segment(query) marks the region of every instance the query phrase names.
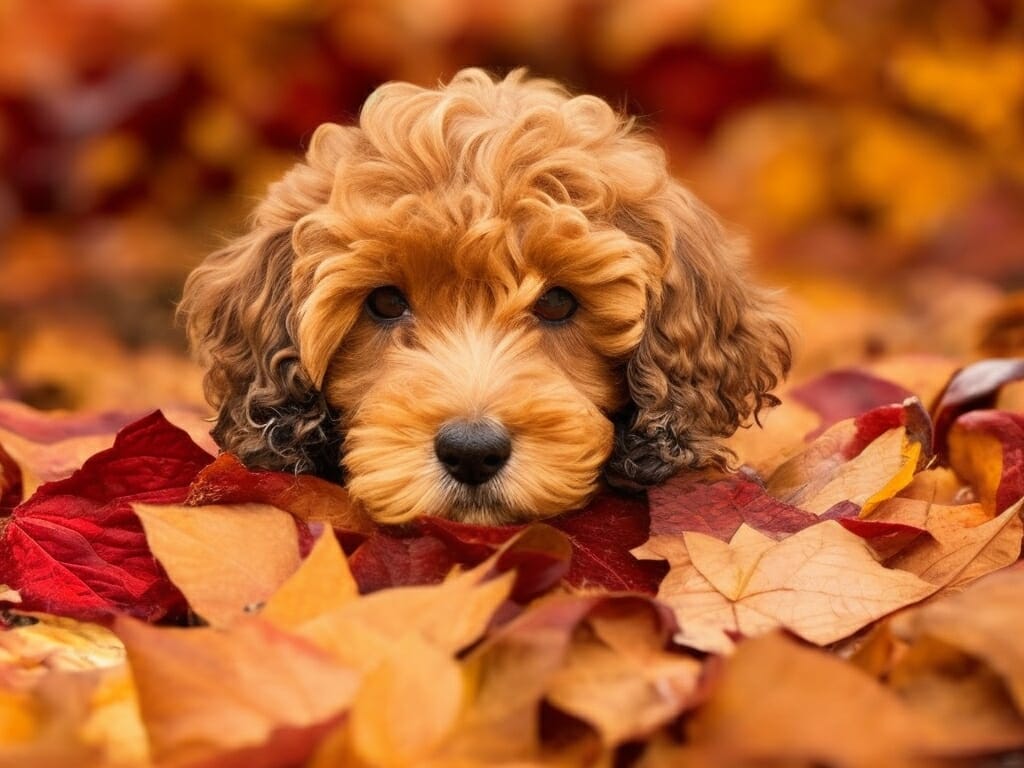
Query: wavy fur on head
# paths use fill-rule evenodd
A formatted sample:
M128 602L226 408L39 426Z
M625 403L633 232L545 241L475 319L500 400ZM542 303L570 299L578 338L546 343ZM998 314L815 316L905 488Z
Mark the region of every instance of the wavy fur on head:
M379 520L399 520L424 512L489 522L554 514L583 504L605 478L616 484L643 486L660 482L680 469L727 464L729 455L720 442L774 400L770 392L791 364L788 333L772 296L746 280L743 249L668 171L664 154L645 134L595 96L572 97L558 84L516 72L499 81L471 68L436 90L392 82L370 95L356 126L321 125L304 160L272 188L256 212L250 233L210 258L189 277L181 307L193 346L208 366L207 393L220 414L214 434L222 446L255 466L344 475L350 491ZM433 452L434 435L445 422L469 418L500 422L512 433L513 456L493 481L474 491L461 488L444 474ZM540 294L556 285L574 293L581 309L563 325L542 324L530 311ZM396 323L380 323L365 310L366 296L380 286L398 286L409 301L410 314Z

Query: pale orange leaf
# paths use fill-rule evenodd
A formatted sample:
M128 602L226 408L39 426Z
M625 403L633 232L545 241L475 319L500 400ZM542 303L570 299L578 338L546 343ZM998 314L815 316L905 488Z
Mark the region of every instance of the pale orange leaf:
M932 537L923 537L887 561L888 566L913 573L937 587L947 588L960 586L993 571L1013 564L1020 557L1024 525L1021 520L1022 499L997 517L978 524L968 525L983 513L978 505L966 505L962 507L944 507L914 500L895 500L878 509L871 519L908 523L913 513L925 509L923 525Z
M143 525L150 548L176 586L182 591L195 611L212 624L225 625L261 604L295 572L300 563L297 531L294 520L289 514L271 506L254 504L202 506L132 504Z
M317 539L312 549L296 570L266 602L261 614L264 618L285 629L299 626L344 605L358 597L358 588L339 544L331 529L327 527Z
M263 746L262 760L280 751L294 761L311 752L319 734L316 729L330 726L347 708L355 696L361 675L341 665L304 640L291 636L256 618L240 620L226 630L210 627L186 629L154 627L131 619L119 618L114 625L125 646L138 693L139 706L157 764L177 766L216 760L218 765L233 765L227 759L238 752Z
M664 651L665 638L649 605L635 603L631 605L611 606L588 617L587 625L576 632L563 665L552 679L547 697L554 705L594 725L607 746L644 738L676 717L693 702L702 667L701 663L685 655Z
M729 634L755 636L781 626L814 643L825 644L840 640L888 613L928 597L936 587L907 572L881 566L868 544L833 521L823 521L777 543L744 525L729 543L695 532L678 537L653 537L644 547L645 552L667 558L671 567L657 595L674 609L681 628L676 640L701 650L727 652L734 646Z

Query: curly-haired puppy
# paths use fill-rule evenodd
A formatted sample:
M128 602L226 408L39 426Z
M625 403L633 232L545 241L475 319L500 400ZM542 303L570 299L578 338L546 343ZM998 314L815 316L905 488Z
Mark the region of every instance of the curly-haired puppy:
M337 477L375 520L396 523L424 513L490 524L548 516L584 505L604 481L636 487L658 483L679 470L727 463L721 440L774 399L769 393L790 365L789 339L772 296L747 281L741 249L706 208L668 174L664 152L599 97L570 95L558 84L516 72L497 82L481 70L469 69L438 90L391 82L370 95L355 126L323 125L314 133L306 158L269 189L247 234L211 256L189 276L182 305L192 343L208 366L206 391L219 411L215 439L250 465Z

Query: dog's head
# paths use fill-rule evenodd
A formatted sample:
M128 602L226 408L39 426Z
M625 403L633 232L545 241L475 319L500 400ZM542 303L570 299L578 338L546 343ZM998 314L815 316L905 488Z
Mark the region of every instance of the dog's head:
M489 523L545 516L581 506L605 479L633 486L656 484L681 469L726 464L728 454L720 442L765 405L790 362L789 340L774 300L745 277L742 250L705 207L669 175L663 151L604 102L516 72L497 82L480 70L465 70L436 91L394 82L379 88L365 103L357 126L323 125L314 135L305 160L269 189L248 234L212 256L189 277L182 305L192 343L208 366L207 393L220 414L213 435L250 465L337 476L375 519L392 523L425 513Z

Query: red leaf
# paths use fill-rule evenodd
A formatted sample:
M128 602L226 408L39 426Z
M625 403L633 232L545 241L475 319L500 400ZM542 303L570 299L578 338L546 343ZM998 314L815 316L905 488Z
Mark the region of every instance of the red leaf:
M1024 379L1024 359L992 359L982 361L966 366L953 376L933 409L935 426L935 452L944 459L948 457L948 432L959 416L969 411L990 408L1002 386L1013 381Z
M905 524L857 518L855 515L851 517L843 517L835 518L845 529L865 539L880 556L884 560L903 550L922 535L931 536L925 529Z
M350 565L362 592L395 586L440 582L455 563L470 567L484 561L524 526L478 526L437 518L420 518L404 529L382 529L359 546L351 556ZM617 591L636 591L654 595L666 569L662 562L636 560L629 551L647 540L649 519L643 500L608 494L597 496L586 509L547 519L543 522L564 534L572 545L572 558L564 580L572 586ZM516 591L538 589L550 578L545 569L558 569L557 557L537 552L522 568L527 574L522 586L517 582Z
M818 517L809 512L779 501L769 495L761 485L739 475L720 476L710 478L701 474L684 472L648 492L651 520L650 531L651 535L697 532L708 534L723 541L730 541L743 522L774 539L781 539L820 521Z
M440 583L457 562L444 542L432 536L417 536L399 537L381 531L370 537L358 547L349 559L349 566L362 594L392 587Z
M1024 496L1024 415L1005 411L979 410L961 415L947 434L948 461L958 475L971 483L981 500L997 515Z
M931 448L933 444L933 430L931 418L918 399L911 397L901 403L896 403L876 408L857 417L854 421L855 435L843 448L844 458L853 459L876 439L888 430L900 427L906 428L908 441L921 444L922 450L919 468L924 466L931 455Z
M571 513L545 521L568 536L573 546L573 558L565 581L575 587L655 594L667 570L665 563L658 561L639 561L629 552L649 539L650 518L646 504L642 500L608 493L597 496L585 510Z
M18 607L92 621L120 612L153 621L184 607L183 598L159 567L148 548L142 527L130 506L132 502L182 503L191 481L213 458L194 444L184 431L170 424L158 411L122 429L111 448L95 455L68 479L42 485L34 496L15 510L0 539L0 581L19 591L22 601Z
M196 477L189 490L186 503L191 506L214 504L260 503L268 504L289 512L304 522L321 521L331 524L348 552L375 530L374 523L353 508L345 488L315 476L246 468L233 454L222 454Z
M20 467L0 445L0 516L7 516L22 501L22 476Z
M829 372L791 390L789 396L818 413L821 419L821 424L804 438L809 441L840 421L856 416L884 405L902 402L913 394L901 386L856 369L846 369Z
M517 579L512 591L514 599L522 603L553 588L569 572L572 552L568 538L561 533L546 535L542 532L546 529L550 533L550 526L535 524L527 527L513 550L506 552L498 559L497 571L517 570ZM480 526L461 523L441 518L427 517L415 521L416 527L430 537L442 540L454 561L464 565L474 565L483 561L523 530L525 526Z

